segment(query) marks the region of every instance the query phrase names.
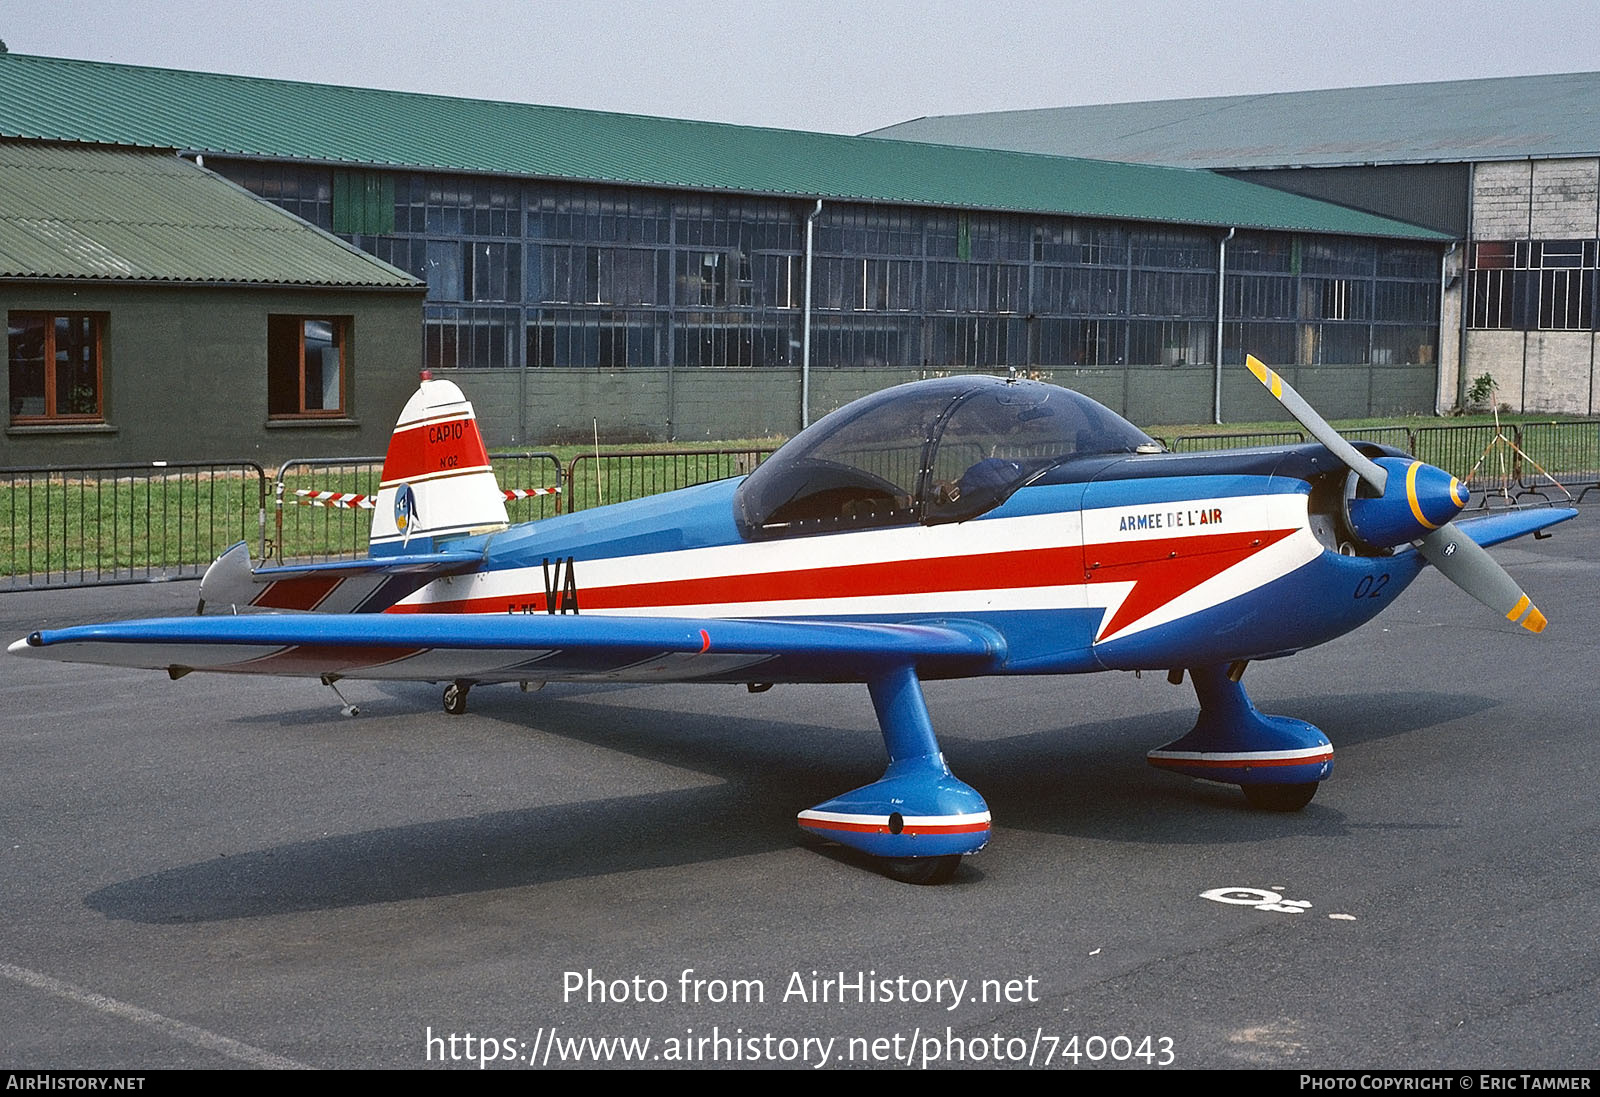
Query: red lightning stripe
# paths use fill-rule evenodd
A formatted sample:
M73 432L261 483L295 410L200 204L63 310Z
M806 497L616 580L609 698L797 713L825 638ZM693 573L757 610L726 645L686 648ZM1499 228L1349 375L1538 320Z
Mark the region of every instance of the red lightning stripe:
M1069 546L935 558L887 561L828 567L586 587L581 598L585 610L618 610L834 598L872 597L1049 586L1132 582L1134 586L1100 635L1112 634L1248 557L1293 534L1291 529L1111 543L1089 547L1094 566L1084 569L1084 550ZM546 593L541 591L441 602L396 605L390 612L504 612L509 604L547 610Z
M1089 582L1113 582L1133 580L1136 584L1114 614L1103 626L1096 640L1112 635L1238 563L1291 535L1291 530L1211 536L1204 539L1209 551L1184 553L1178 547L1184 539L1097 546L1094 551L1100 565ZM1176 554L1167 559L1150 559L1164 550Z

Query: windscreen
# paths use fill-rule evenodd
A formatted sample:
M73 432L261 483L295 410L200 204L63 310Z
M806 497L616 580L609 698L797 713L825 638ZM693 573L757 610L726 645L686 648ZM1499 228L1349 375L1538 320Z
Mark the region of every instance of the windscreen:
M1052 385L979 376L964 376L909 384L866 397L829 415L795 437L747 478L736 494L736 515L746 537L782 537L914 523L959 521L991 510L1031 477L1062 460L1084 454L1129 452L1152 441L1135 427L1088 398Z
M928 475L921 489L924 522L959 521L988 511L1041 471L1076 456L1133 452L1138 446L1154 444L1147 435L1099 404L1075 392L1047 384L1016 382L975 388L952 407L937 432Z

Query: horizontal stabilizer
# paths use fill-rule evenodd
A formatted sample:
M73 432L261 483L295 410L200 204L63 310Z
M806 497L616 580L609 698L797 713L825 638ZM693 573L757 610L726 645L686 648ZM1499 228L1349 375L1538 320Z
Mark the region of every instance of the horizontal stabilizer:
M462 678L474 680L569 679L784 681L792 679L854 681L889 663L911 663L935 673L990 673L1004 665L1005 643L992 629L972 623L910 624L616 617L601 615L400 615L314 616L282 614L155 619L41 631L11 645L14 655L182 672L198 670L285 675L435 681Z
M444 553L393 556L380 559L368 558L261 568L253 571L254 581L259 583L274 582L288 579L335 576L422 574L439 576L474 571L483 565L482 553Z
M480 552L452 552L424 553L252 569L247 543L239 542L220 555L203 576L200 591L201 612L205 606L310 611L341 614L381 612L435 578L478 571L484 561Z

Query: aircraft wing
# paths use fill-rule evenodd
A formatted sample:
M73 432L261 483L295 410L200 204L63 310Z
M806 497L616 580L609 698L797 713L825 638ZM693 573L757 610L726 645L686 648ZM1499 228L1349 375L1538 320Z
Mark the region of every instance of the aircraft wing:
M196 670L290 676L430 681L594 680L861 681L887 665L913 665L926 677L993 672L1005 664L1005 643L995 630L973 622L879 623L757 619L693 619L538 613L510 615L361 614L334 616L293 614L210 616L141 620L40 631L10 645L12 654L66 661L166 670L175 678Z
M1453 524L1481 547L1490 547L1545 528L1576 517L1577 511L1571 508L1536 507L1522 510L1507 510L1470 518L1458 518Z

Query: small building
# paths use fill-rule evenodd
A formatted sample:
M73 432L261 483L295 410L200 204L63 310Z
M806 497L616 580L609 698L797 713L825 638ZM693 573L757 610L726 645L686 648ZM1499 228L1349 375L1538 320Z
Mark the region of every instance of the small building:
M0 305L8 324L7 411L0 466L246 458L269 466L289 457L384 452L394 420L417 381L423 288L421 281L323 232L173 151L0 140Z

